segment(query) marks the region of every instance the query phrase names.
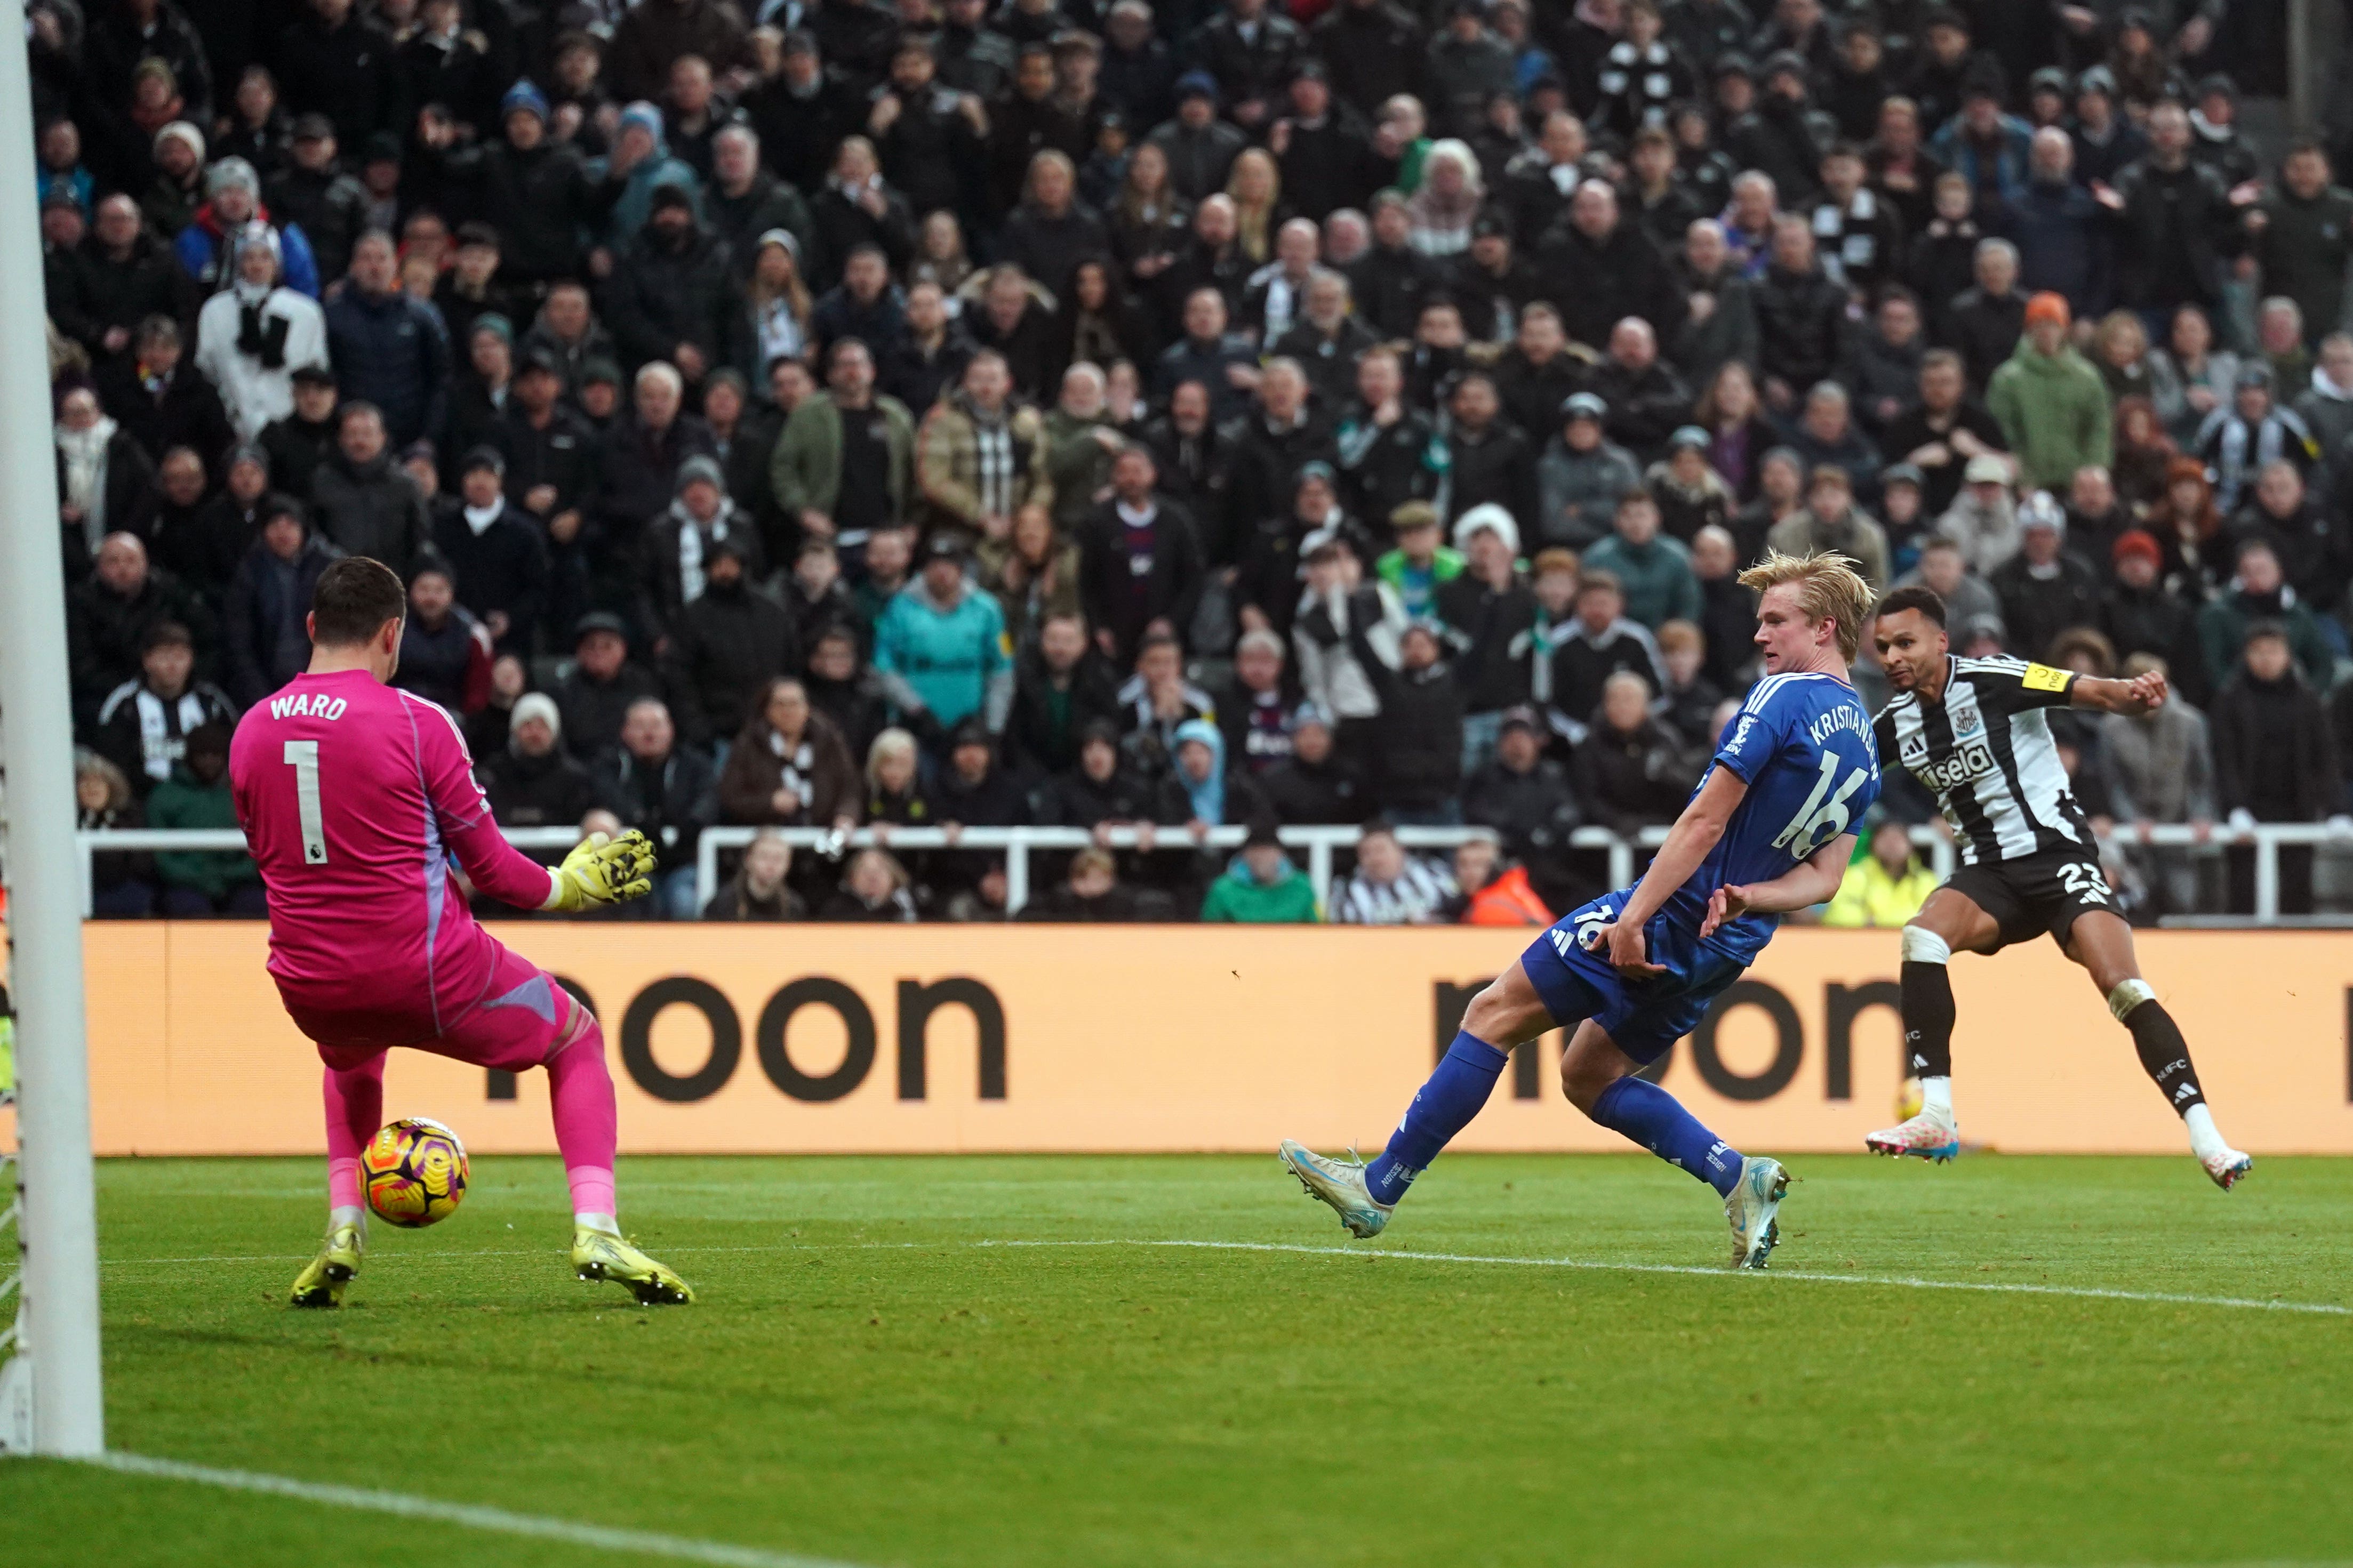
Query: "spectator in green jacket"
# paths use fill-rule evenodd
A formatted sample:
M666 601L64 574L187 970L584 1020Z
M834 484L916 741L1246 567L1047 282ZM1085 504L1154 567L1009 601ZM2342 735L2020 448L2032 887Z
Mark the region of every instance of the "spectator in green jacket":
M1390 516L1397 546L1378 556L1374 566L1377 576L1397 592L1409 617L1419 619L1436 616L1436 590L1462 574L1467 561L1461 552L1442 544L1440 513L1430 502L1416 500L1398 505Z
M828 355L828 394L802 399L787 418L770 460L770 480L779 505L807 536L836 540L842 532L866 533L905 520L913 474L915 426L909 410L896 399L875 391L875 364L869 346L855 338L835 342ZM845 428L858 438L846 443Z
M2024 313L2025 332L2010 357L1991 376L1986 401L2018 463L2021 488L2064 493L2079 468L2109 466L2113 457L2111 401L2099 372L2069 344L2070 312L2063 296L2046 291L2031 297Z
M1251 826L1240 860L1214 881L1200 909L1203 922L1270 923L1315 923L1320 916L1312 882L1288 859L1271 821Z
M874 668L903 723L936 752L945 744L948 732L964 718L981 712L992 735L1002 731L1013 695L1013 668L1001 612L995 598L968 583L964 547L952 534L941 533L929 542L922 574L891 600L875 627Z
M1662 515L1656 498L1639 485L1623 492L1617 500L1612 533L1595 543L1582 560L1586 570L1608 572L1618 578L1625 599L1625 616L1653 630L1669 620L1697 621L1702 614L1702 597L1689 552L1681 542L1661 532Z
M1128 442L1104 412L1106 382L1103 371L1090 362L1071 364L1063 375L1059 404L1043 416L1048 470L1053 489L1051 517L1065 536L1074 535L1109 489L1113 458Z
M2333 681L2335 660L2312 612L2284 582L2283 569L2270 542L2252 538L2239 546L2236 574L2225 589L2199 611L2197 631L2211 689L2219 691L2235 673L2252 626L2261 621L2278 624L2306 679L2317 689L2327 691Z
M154 787L146 805L149 826L161 829L234 829L239 826L227 774L231 732L225 723L206 723L188 732L185 753L171 778ZM220 913L254 919L267 912L257 866L245 851L164 851L155 856L156 873L163 889L163 911L169 918L202 918Z

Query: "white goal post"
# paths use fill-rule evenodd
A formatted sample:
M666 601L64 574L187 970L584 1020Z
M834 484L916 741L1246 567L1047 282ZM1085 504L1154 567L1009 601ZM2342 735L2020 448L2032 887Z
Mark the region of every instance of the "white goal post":
M0 763L5 763L10 985L16 1010L18 1190L0 1194L0 1212L15 1201L24 1260L15 1354L0 1366L0 1451L87 1458L104 1452L97 1258L69 674L52 438L46 307L38 224L24 0L0 1L0 144L17 148L0 158ZM0 1258L0 1280L14 1271L15 1258Z

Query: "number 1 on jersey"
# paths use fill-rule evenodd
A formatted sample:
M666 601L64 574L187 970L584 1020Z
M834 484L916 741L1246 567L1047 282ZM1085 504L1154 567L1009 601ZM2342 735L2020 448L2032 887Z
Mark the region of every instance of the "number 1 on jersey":
M313 740L284 742L284 762L295 769L299 817L305 864L312 865L323 864L327 859L320 788L319 765L319 742Z

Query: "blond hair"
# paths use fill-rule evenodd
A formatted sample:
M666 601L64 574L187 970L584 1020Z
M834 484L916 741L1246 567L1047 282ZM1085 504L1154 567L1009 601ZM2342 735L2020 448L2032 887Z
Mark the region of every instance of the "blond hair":
M881 765L888 760L900 757L913 763L918 757L918 747L913 734L903 729L893 727L880 731L870 745L865 770L866 782L870 789L879 790Z
M1770 550L1761 560L1739 574L1738 583L1760 594L1778 586L1792 586L1799 606L1810 624L1833 621L1842 658L1851 664L1857 656L1862 626L1870 615L1874 595L1851 558L1834 552L1814 552L1795 556Z
M1235 158L1224 193L1236 208L1237 239L1243 252L1253 264L1266 261L1271 252L1274 220L1281 205L1282 182L1279 167L1272 157L1261 148L1247 148ZM1264 174L1267 195L1262 202L1247 202L1241 193L1244 167Z

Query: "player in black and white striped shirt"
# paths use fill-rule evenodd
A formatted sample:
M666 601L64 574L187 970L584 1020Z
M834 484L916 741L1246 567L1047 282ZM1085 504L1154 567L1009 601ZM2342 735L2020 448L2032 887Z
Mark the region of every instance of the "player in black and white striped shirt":
M2072 793L2043 710L2060 706L2137 715L2161 706L2168 695L2164 675L2152 672L2129 681L2096 679L2010 658L1961 658L1948 653L1943 602L1933 591L1917 585L1887 594L1877 609L1875 640L1894 696L1874 725L1882 766L1904 766L1935 795L1957 840L1962 864L1903 930L1900 1003L1911 1069L1922 1081L1923 1110L1899 1126L1870 1134L1865 1142L1878 1152L1945 1161L1958 1152L1957 1124L1952 1110L1950 1042L1957 1011L1947 967L1953 952L1989 953L2047 932L2090 975L2134 1040L2141 1063L2186 1124L2193 1152L2211 1178L2227 1191L2252 1167L2252 1160L2229 1146L2214 1125L2179 1028L2139 973L2129 927L2116 911L2089 824Z

